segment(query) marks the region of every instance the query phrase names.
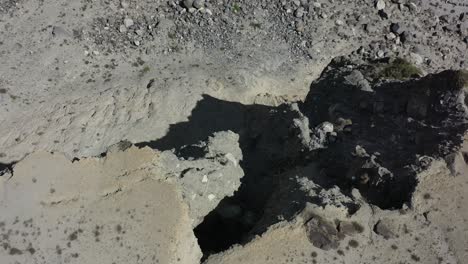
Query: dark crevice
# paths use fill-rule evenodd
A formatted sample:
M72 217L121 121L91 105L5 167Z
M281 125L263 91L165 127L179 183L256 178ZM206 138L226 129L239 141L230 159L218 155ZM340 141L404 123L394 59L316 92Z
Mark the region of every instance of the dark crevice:
M0 163L0 178L8 173L12 174L13 173L13 169L14 167L17 162L13 162L9 163Z
M443 157L456 149L461 143L461 136L466 130L466 118L456 99L461 88L453 81L455 72L445 72L418 80L385 83L375 87L373 92L363 91L347 83L345 78L354 68L335 60L312 86L304 103L299 105L300 112L292 109L290 103L274 107L259 105L244 105L239 103L223 101L206 95L197 104L187 122L171 125L167 135L155 141L139 143L138 147L147 146L160 150L175 149L175 153L186 159L196 159L205 156L202 142L215 132L231 130L240 136L239 143L244 158L240 164L245 174L240 187L233 197L226 197L194 230L205 258L212 254L223 251L236 244L244 244L282 219L289 220L302 211L307 202L323 205L322 197L308 195L294 177L287 176L290 171L315 183L325 190L338 186L341 192L349 197L354 188L358 189L364 198L383 209L397 209L410 202L417 183L415 174L429 164L422 156ZM301 132L294 120L301 117L301 113L308 118L310 131L324 122L334 123L334 134L328 133L324 140L325 148L307 148L301 140ZM343 203L350 215L360 209L356 203ZM446 101L441 105L436 104L442 99Z

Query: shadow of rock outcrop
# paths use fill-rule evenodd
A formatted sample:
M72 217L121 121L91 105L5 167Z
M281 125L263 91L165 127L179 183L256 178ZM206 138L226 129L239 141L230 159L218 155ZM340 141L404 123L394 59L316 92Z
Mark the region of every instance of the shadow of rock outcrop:
M240 188L233 197L227 197L205 219L195 230L200 245L205 255L222 251L237 243L244 243L281 219L290 219L303 209L306 202L325 203L320 195L328 191L327 197L339 197L333 193L345 194L336 202L346 207L351 215L356 209L351 193L354 188L359 189L363 197L371 203L384 209L401 208L404 203L410 202L412 193L417 183L416 174L430 162L430 158L442 158L457 150L467 129L465 91L456 71L447 71L415 80L381 82L366 73L372 72L372 64L357 65L340 57L333 61L312 85L305 101L299 103L283 104L277 107L261 105L248 105L220 100L206 95L198 102L187 121L171 125L166 136L155 141L137 144L163 150L174 149L178 155L188 159L196 159L203 156L201 142L216 132L230 130L238 134L240 138L239 143L243 153L241 164L245 174Z

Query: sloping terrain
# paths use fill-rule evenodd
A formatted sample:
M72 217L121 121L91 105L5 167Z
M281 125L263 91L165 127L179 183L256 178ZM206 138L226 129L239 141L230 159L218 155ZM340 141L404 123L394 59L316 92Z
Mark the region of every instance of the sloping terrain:
M0 263L153 263L461 263L468 259L468 142L468 72L468 4L462 0L318 0L92 0L66 1L0 0Z

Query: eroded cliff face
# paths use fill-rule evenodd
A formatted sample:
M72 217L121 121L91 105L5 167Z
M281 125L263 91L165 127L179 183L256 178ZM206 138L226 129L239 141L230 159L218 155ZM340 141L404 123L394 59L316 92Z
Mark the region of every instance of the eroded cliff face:
M420 78L401 80L387 80L381 76L394 62L385 60L368 62L339 58L334 60L311 86L308 96L301 102L286 102L278 106L248 105L220 100L206 95L196 105L187 121L171 125L165 136L153 141L136 144L121 142L99 157L68 160L63 154L42 152L30 154L20 162L2 166L0 210L7 213L0 216L2 243L0 259L8 263L95 263L96 259L111 263L241 263L368 263L383 262L458 263L467 257L468 204L467 143L466 72L447 71Z

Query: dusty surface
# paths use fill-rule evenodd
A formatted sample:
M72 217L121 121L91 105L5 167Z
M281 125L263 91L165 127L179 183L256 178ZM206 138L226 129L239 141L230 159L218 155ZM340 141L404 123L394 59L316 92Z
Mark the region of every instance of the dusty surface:
M421 67L430 72L451 68L466 68L466 39L468 23L466 2L460 0L442 4L438 1L395 1L386 1L386 16L379 13L372 1L306 1L302 6L300 1L206 1L206 8L211 9L211 15L204 11L190 12L176 1L76 1L70 2L18 0L9 0L0 2L0 105L0 153L0 162L5 163L18 160L35 150L60 151L70 157L94 156L106 151L107 147L125 139L135 143L152 140L162 137L170 124L185 120L202 94L245 103L279 104L282 97L287 99L304 98L308 91L308 86L332 58L359 50L359 56L374 58L389 56L403 56L416 61ZM407 42L402 42L399 36L388 37L392 22L402 26L398 33L408 32ZM133 20L133 25L125 27L125 18ZM296 13L298 8L305 11L300 18Z
M95 0L65 1L0 0L0 195L0 263L9 263L211 263L464 263L468 250L467 108L468 74L456 70L468 68L468 4L462 0L384 0L372 1L326 0L321 1L301 0L253 1L235 0Z
M130 262L134 261L172 263L179 259L181 263L193 263L201 253L191 230L192 221L188 215L188 210L175 186L151 178L141 167L152 160L154 155L151 151L138 151L133 149L128 152L110 156L104 160L90 159L72 163L61 155L38 153L30 156L15 168L14 178L2 183L1 211L8 213L1 216L2 249L1 258L3 263L91 263L98 259L103 262Z

